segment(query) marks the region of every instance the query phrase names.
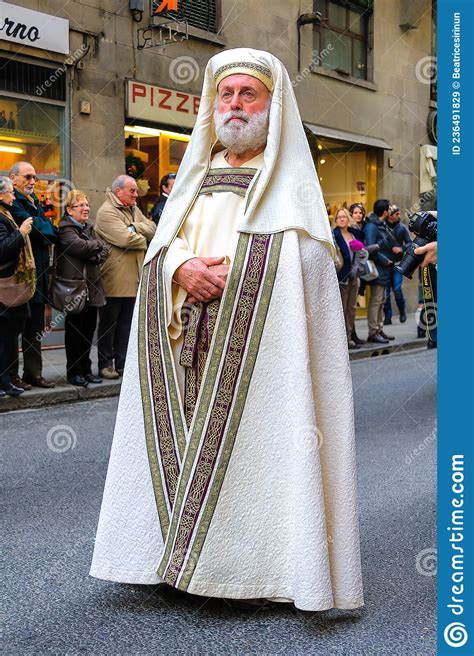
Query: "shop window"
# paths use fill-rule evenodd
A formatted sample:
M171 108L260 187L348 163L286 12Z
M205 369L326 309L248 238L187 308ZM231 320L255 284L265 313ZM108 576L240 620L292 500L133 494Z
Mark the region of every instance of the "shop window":
M175 133L162 129L139 126L125 126L125 163L127 173L136 179L139 192L139 203L142 210L149 217L160 192L159 183L164 174L176 173L184 155L189 141L189 135Z
M59 205L50 197L57 195L55 181L64 176L65 165L64 146L64 107L47 103L39 102L12 96L0 95L0 175L7 175L10 168L18 161L27 161L32 163L40 179L36 183L35 192L43 203L53 200L52 217L54 221L59 219Z
M215 33L217 32L217 0L178 0L178 11L163 12L159 15L173 18L187 22L189 26ZM152 14L162 4L162 0L152 0Z
M39 96L44 99L62 101L66 101L66 84L65 67L61 66L55 69L50 67L35 65L11 58L0 57L0 88L5 92L12 92L34 96Z
M372 0L357 0L346 2L334 0L314 0L313 4L314 10L320 12L322 16L322 22L314 25L313 40L313 60L317 65L329 70L333 70L342 75L362 79L368 79L368 50L369 24L372 14Z

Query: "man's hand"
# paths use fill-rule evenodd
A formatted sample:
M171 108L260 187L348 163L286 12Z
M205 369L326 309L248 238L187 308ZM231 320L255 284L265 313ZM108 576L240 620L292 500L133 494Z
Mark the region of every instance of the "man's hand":
M189 293L188 302L202 301L207 302L216 298L221 298L225 285L225 279L223 279L223 272L218 269L215 273L215 267L223 264L225 257L211 257L205 258L196 257L189 260L181 265L176 271L173 277L177 283Z
M424 246L419 247L414 250L415 255L420 255L425 254L425 257L420 267L425 267L431 264L437 265L437 241L428 243Z
M217 264L209 266L209 270L210 270L221 278L226 283L230 266L226 264ZM191 295L187 297L186 302L189 304L195 304L198 300L193 296Z
M392 246L392 252L396 254L399 254L403 252L403 250L402 248L398 246L394 246L393 248Z

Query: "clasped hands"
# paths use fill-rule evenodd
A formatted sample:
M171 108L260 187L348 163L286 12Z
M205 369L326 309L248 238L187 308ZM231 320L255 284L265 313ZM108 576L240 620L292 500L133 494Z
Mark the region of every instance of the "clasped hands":
M190 304L194 304L198 301L207 302L222 297L226 282L229 270L229 265L224 263L225 257L195 257L182 264L175 272L173 278L178 285L184 289L188 294L186 302Z

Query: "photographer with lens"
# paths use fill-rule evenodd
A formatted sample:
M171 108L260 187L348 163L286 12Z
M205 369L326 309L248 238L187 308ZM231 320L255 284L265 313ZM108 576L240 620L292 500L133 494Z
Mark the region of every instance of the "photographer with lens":
M390 283L390 274L394 264L392 249L392 241L386 222L389 212L389 201L385 199L379 199L374 202L374 211L370 213L364 228L365 242L368 247L376 244L380 246L379 251L374 253L371 257L378 270L378 277L368 283L370 290L370 296L368 306L368 325L369 331L368 342L386 344L395 338L383 332L383 309L387 287Z
M411 280L416 269L421 266L421 279L423 302L424 306L418 323L425 329L428 336L428 348L437 348L437 272L436 268L437 260L437 211L425 212L421 211L410 216L409 229L416 235L405 251L402 261L396 266L396 270Z

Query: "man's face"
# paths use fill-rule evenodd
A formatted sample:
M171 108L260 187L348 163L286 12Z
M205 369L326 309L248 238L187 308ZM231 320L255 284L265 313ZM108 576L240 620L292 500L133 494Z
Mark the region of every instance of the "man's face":
M170 178L168 182L168 185L164 185L163 187L163 191L167 194L169 195L170 194L174 184L175 180L175 178Z
M259 80L248 75L240 74L236 74L226 78L219 84L218 91L218 96L217 111L222 114L232 111L243 111L250 115L257 112L261 112L266 108L269 97L269 92L265 85ZM232 121L236 124L242 123L242 119L236 118L232 118L228 121Z
M388 216L388 221L392 224L397 223L400 219L400 211L398 211L393 214Z
M14 186L18 189L25 195L29 195L33 192L36 180L36 172L34 168L31 164L25 163L20 166L19 174L13 174L10 176L12 180Z
M119 187L116 189L115 193L118 199L126 206L134 206L137 204L138 194L138 188L136 182L133 180L127 180L124 185L123 189Z
M235 153L240 153L251 150L256 150L265 145L268 132L268 122L270 103L270 94L263 83L249 75L237 74L224 79L219 85L218 89L214 116L217 134L222 144Z

